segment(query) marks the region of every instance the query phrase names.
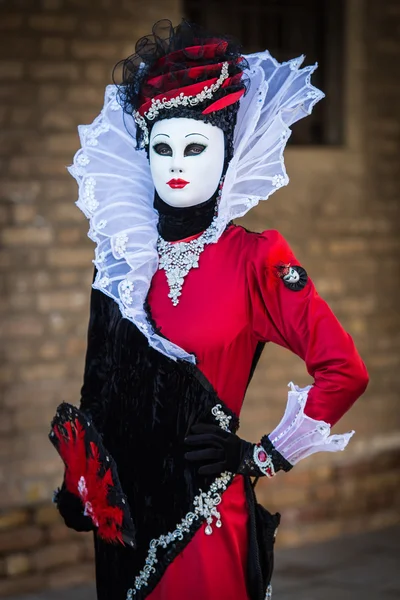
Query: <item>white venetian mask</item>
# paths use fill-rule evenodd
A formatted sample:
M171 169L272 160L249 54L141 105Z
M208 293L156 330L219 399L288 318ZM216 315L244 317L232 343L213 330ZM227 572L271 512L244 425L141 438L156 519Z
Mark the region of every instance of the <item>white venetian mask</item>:
M207 201L216 191L223 171L225 150L224 132L218 127L192 118L173 118L157 121L153 126L150 137L149 150L150 168L155 188L161 199L168 204L175 207L187 207L196 205Z

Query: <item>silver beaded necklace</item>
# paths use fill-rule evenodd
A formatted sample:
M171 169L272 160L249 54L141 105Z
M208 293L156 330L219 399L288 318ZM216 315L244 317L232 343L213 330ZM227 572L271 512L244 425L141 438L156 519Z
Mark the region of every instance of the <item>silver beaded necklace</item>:
M172 299L172 303L175 307L179 302L179 297L181 296L183 283L186 276L192 268L198 268L200 255L204 249L205 245L211 243L215 238L217 229L216 220L216 215L208 228L198 237L188 242L169 242L158 236L157 247L159 258L159 269L165 269L170 292L167 296Z

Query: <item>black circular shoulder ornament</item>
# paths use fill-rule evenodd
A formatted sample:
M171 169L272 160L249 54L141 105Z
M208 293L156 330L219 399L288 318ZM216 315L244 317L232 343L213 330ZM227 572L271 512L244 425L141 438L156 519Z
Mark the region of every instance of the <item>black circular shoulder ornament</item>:
M307 283L308 277L307 273L305 269L299 266L290 266L288 270L287 274L282 277L283 282L290 290L295 291L299 291L303 289Z

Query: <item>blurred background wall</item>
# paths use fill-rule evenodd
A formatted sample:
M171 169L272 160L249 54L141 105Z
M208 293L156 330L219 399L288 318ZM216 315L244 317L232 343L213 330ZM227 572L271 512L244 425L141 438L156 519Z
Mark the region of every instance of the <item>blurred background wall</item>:
M355 340L372 378L367 392L334 429L339 433L355 428L356 434L343 454L315 456L273 480L259 482L259 497L270 510L279 510L284 515L277 541L283 545L298 545L354 531L383 527L400 521L400 415L397 377L400 366L399 299L399 213L400 85L398 75L400 56L400 6L398 0L256 0L240 1L129 0L1 0L0 5L0 107L1 332L2 338L0 373L0 596L82 582L93 578L91 537L66 530L51 502L52 491L62 480L62 465L46 437L56 405L64 400L77 404L82 381L94 247L87 237L88 223L75 204L77 187L65 170L78 146L76 125L91 122L101 109L105 85L117 60L133 52L135 39L149 32L154 21L168 16L175 24L184 15L242 39L247 52L267 48L280 60L306 52L306 65L318 60L321 66L312 80L328 94L313 115L297 126L285 157L291 183L243 219L243 225L258 230L276 228L285 235L321 292ZM255 440L279 422L286 404L287 382L310 383L301 360L278 348L269 346L265 351L249 390L242 416L242 436Z

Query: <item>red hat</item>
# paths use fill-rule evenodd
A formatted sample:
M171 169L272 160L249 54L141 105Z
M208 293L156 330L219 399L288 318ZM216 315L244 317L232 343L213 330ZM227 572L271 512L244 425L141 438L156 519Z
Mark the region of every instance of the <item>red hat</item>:
M151 123L166 116L165 111L171 111L178 116L188 116L212 122L211 114L224 109L236 103L245 92L245 85L241 78L246 64L239 50L238 44L225 37L211 37L198 27L185 21L174 29L169 21L163 20L154 25L152 35L140 39L136 46L136 54L123 62L123 81L120 90L125 111L133 115L141 131L142 142L147 145L149 137L149 127Z

